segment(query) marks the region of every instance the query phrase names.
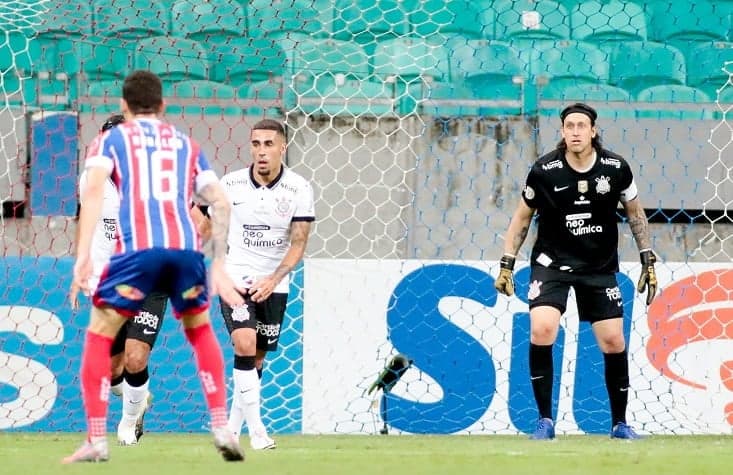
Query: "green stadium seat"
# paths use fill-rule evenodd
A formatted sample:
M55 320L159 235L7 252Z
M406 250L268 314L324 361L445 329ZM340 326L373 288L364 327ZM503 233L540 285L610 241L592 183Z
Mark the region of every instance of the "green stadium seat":
M725 62L733 62L733 43L727 42L707 42L696 46L688 51L688 63L695 66L689 69L687 77L687 85L703 90L714 100L718 95L718 90L722 88L729 80L729 74L724 70ZM733 89L729 84L726 89Z
M636 100L641 103L655 103L649 108L640 108L641 104L637 104L637 117L642 118L692 120L706 120L714 118L714 113L712 108L699 107L703 104L713 102L708 94L699 89L683 85L659 85L646 88L638 92Z
M530 56L530 68L532 76L536 78L540 77L544 78L555 88L561 90L569 86L581 84L598 84L607 83L609 79L609 55L591 43L579 41L544 42L535 46Z
M570 23L568 10L559 2L548 0L499 0L494 3L494 8L496 13L495 38L504 41L529 40L558 40L570 38Z
M551 83L541 90L541 99L562 101L566 103L579 101L584 102L621 102L628 103L632 100L631 96L626 90L606 84L598 83L565 84Z
M714 109L710 107L704 107L704 105L710 106L713 101L704 91L688 86L673 85L669 86L664 85L649 87L640 91L636 96L637 117L647 119L707 120L714 118Z
M448 48L451 52L449 59L451 77L454 84L461 84L470 90L472 98L477 100L482 115L515 115L521 113L523 98L523 82L526 77L527 65L520 61L518 52L507 43L485 40L469 40L465 41L455 40L448 43Z
M262 38L242 38L225 43L204 45L209 48L209 58L211 66L210 80L228 84L241 92L252 86L262 89L273 88L281 89L286 67L286 56L284 51L277 40ZM282 96L281 90L277 95Z
M160 36L140 40L137 44L135 52L135 69L145 69L155 73L165 82L172 82L186 80L205 80L209 78L209 68L208 53L199 42L191 40L166 36Z
M483 7L475 1L459 0L428 0L420 2L416 2L408 13L409 22L412 26L412 35L424 38L431 38L438 43L442 42L442 37L459 35L475 39L488 39L494 37L494 12L491 8Z
M167 35L170 31L170 13L162 2L155 0L93 0L94 30L96 35L104 37L112 37L120 39L133 40L154 36Z
M278 38L289 37L291 33L302 34L313 37L328 37L332 33L333 13L333 0L250 0L247 4L248 34L252 37L261 37Z
M46 6L48 10L41 18L41 22L36 28L35 36L29 45L29 52L33 62L34 80L38 103L45 107L54 106L65 109L77 97L77 76L81 72L80 55L80 44L84 41L92 41L92 11L90 3L85 0L49 1Z
M284 115L283 102L283 93L282 82L278 83L274 82L261 82L243 86L238 89L238 95L240 102L244 101L243 108L243 113L248 116L269 117L281 117Z
M402 9L401 1L395 0L336 0L334 9L333 38L340 40L354 41L362 46L368 54L372 54L377 42L387 39L407 35L409 28L406 12Z
M684 2L669 1L652 3L650 23L650 38L654 41L665 43L677 47L688 57L687 52L699 44L715 41L727 41L732 24L733 2L715 2L703 0L696 0Z
M286 109L296 108L303 113L322 113L330 115L358 115L369 114L378 116L393 112L391 95L382 82L371 81L368 57L362 48L354 42L329 39L302 39L288 55L287 71L292 79L285 81L285 96L284 100Z
M171 30L173 35L197 41L203 43L224 43L231 39L246 36L247 22L245 11L241 4L233 0L211 0L204 2L193 0L176 0L172 7Z
M94 111L96 113L104 114L119 113L120 107L120 101L122 94L123 79L114 80L92 81L87 84L86 97L81 98L80 105L80 112Z
M447 49L443 46L431 43L423 38L413 37L403 37L384 41L377 44L372 60L372 73L388 87L392 89L392 97L398 104L397 111L401 114L410 114L418 112L421 101L426 98L427 90L426 84L430 83L432 92L431 100L436 101L450 98L436 97L440 91L450 91L450 69ZM441 82L446 84L440 86Z
M234 88L224 84L206 80L183 80L183 81L164 83L164 96L167 100L166 111L172 113L216 115L240 115L243 111L236 103L237 94Z
M570 21L572 29L572 39L593 42L608 52L612 51L618 42L627 41L646 41L648 38L646 13L640 5L629 1L619 0L602 1L598 0L587 0L574 8L570 13Z
M132 70L134 65L135 41L115 38L105 38L104 42L88 41L83 41L78 45L81 71L84 76L85 81L95 82L122 79Z
M687 76L685 59L682 53L674 47L654 42L622 42L614 50L612 56L609 83L627 90L633 95L637 94L640 90L657 85L685 85Z

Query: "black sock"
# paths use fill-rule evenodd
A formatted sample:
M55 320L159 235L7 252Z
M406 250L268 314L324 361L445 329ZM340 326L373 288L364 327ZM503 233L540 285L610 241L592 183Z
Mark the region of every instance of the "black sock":
M531 382L540 418L546 418L553 419L552 414L553 371L553 366L552 351L553 345L540 345L530 344L529 357L529 363Z
M130 373L125 370L124 377L129 386L134 387L140 387L148 381L149 377L147 365L144 369L137 373Z
M123 373L116 377L112 378L111 382L111 386L116 386L122 383L124 379L124 370Z
M249 370L255 369L255 356L246 356L234 355L234 368L238 370L248 371Z
M612 353L608 354L604 353L605 369L605 380L610 403L612 422L612 427L619 423L626 423L626 412L628 401L629 380L628 359L627 350L620 353Z

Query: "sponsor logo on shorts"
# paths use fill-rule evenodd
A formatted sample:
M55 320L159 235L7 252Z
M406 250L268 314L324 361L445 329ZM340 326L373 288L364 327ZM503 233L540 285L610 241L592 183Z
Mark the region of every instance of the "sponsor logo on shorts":
M122 297L129 300L143 300L145 296L142 291L132 286L124 284L120 284L115 287L116 292Z
M604 289L608 299L613 302L614 300L618 306L622 306L622 297L620 289L618 286L613 287Z
M280 325L276 324L263 324L260 322L258 322L256 328L257 333L267 337L279 337L280 331Z
M147 329L143 331L146 334L153 334L159 325L159 318L158 316L146 311L142 311L133 318L133 322L138 325L139 325L154 329L152 333L148 333Z

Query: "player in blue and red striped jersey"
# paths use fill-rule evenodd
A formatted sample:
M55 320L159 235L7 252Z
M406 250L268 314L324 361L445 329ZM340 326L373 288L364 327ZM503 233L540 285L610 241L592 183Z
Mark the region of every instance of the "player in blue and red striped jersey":
M189 208L195 194L214 209L211 225L212 258L211 271L211 294L219 293L223 300L233 306L240 306L245 302L224 270L224 263L230 208L226 195L197 144L183 133L158 118L164 109L161 80L149 71L134 71L124 80L121 107L126 120L123 124L96 138L89 148L85 162L87 181L82 198L85 202L80 214L74 281L82 290L88 289L92 266L90 255L92 237L101 213L105 181L111 177L120 193L119 236L116 252L103 272L93 297L93 306L84 346L80 375L88 428L87 441L77 451L61 462L106 461L109 457L106 436L106 425L110 380L110 349L115 336L127 318L138 312L146 295L158 290L167 294L177 318L182 320L186 335L194 350L199 374L210 413L215 446L226 460L243 460L244 455L238 442L227 428L226 393L222 352L210 325L209 312L209 294L201 242Z

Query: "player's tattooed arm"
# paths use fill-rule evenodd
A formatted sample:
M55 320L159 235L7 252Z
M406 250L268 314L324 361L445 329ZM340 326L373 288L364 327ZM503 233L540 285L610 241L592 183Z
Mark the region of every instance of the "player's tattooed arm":
M623 204L626 212L629 225L633 236L636 242L638 249L652 249L647 217L638 197Z
M289 249L279 265L274 272L273 276L278 282L288 275L303 257L306 248L311 226L311 223L306 221L293 221L290 227L290 240L291 244Z
M535 210L527 205L521 198L516 210L511 220L505 237L504 254L513 257L517 255L521 247L527 236L532 217L534 214Z
M212 245L212 250L213 258L225 258L227 250L227 237L231 211L229 202L226 194L220 183L214 182L206 185L199 191L200 197L208 203L212 209L211 216L210 240Z

